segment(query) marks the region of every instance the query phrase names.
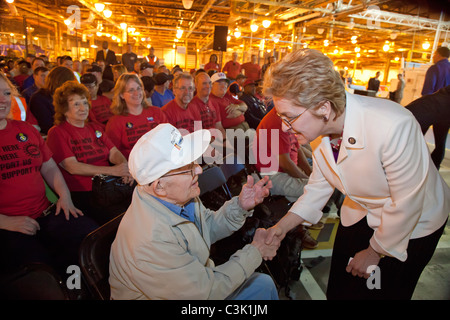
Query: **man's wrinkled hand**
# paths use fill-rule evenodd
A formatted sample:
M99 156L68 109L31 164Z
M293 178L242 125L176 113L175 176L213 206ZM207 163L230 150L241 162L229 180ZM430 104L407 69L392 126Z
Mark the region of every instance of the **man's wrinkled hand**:
M252 245L253 245L260 251L261 255L264 260L272 260L275 256L278 249L282 241L278 241L278 238L275 238L270 244L266 244L266 239L268 235L268 230L262 228L258 228L260 229L257 229L253 238Z
M267 175L256 183L254 183L254 179L250 174L247 178L247 183L243 186L240 194L239 195L239 204L243 209L248 211L253 209L257 205L263 202L264 198L270 194L270 188L272 187L272 183Z

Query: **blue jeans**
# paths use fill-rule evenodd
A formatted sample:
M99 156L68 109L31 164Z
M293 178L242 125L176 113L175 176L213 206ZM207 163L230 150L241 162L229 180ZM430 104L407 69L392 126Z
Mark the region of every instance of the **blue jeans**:
M272 279L269 275L262 273L255 272L239 287L230 295L225 300L279 300L278 293L275 285Z

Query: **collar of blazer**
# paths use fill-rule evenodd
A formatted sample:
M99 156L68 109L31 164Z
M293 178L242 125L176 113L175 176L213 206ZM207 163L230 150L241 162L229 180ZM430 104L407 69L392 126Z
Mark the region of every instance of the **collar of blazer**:
M361 98L347 92L346 93L346 110L344 124L343 138L341 146L350 149L361 149L365 147L364 119L363 115L364 111L363 106L365 103L364 99L359 99Z
M360 98L346 92L346 109L344 125L343 137L337 162L335 161L331 147L329 136L321 136L312 142L311 145L313 149L318 146L326 159L334 167L335 162L338 164L348 157L347 149L363 149L365 146L365 139L363 127L364 127L363 108L361 107L364 103L364 101L359 101Z

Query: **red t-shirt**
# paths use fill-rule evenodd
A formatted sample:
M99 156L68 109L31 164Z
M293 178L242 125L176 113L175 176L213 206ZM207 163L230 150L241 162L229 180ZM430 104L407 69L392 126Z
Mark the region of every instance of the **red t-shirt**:
M15 75L14 80L16 83L20 88L21 91L23 88L23 84L25 80L26 79L30 76L27 74L20 74L16 76Z
M219 64L213 62L209 62L204 66L204 70L208 71L211 70L215 70L219 72L220 72L220 68Z
M248 62L241 65L241 70L245 70L245 75L247 78L247 80L251 80L255 81L261 79L261 68L258 64L254 64L250 62Z
M200 114L201 119L202 123L202 128L205 129L215 128L216 123L221 121L220 112L215 104L211 103L210 98L206 103L196 96L195 96L189 104L189 108L196 109Z
M253 150L256 161L255 167L262 173L273 172L273 171L284 172L279 166L278 155L289 153L291 159L296 165L298 160L298 154L299 144L293 133L288 132L284 132L281 130L282 124L281 120L277 115L275 109L272 109L261 121L257 128L255 142L253 146ZM276 151L278 148L278 152L272 154L272 151Z
M196 107L192 108L190 102L185 110L178 105L176 101L172 100L160 109L166 114L166 115L169 122L175 127L179 129L185 129L190 133L194 132L194 121L202 121L200 113Z
M122 153L127 159L133 147L140 137L161 123L167 123L168 121L166 115L157 107L150 106L150 107L144 109L140 115L115 115L111 117L106 126L106 133L113 143Z
M225 129L236 126L245 121L245 116L243 114L235 118L227 118L227 113L225 108L231 104L238 104L243 102L231 96L231 94L227 92L222 98L220 98L212 94L211 93L209 99L214 106L220 111L220 117L222 124Z
M40 216L43 210L47 208L50 204L45 193L45 186L43 178L40 172L43 163L49 161L52 156L51 152L37 130L32 126L25 122L13 120L7 120L7 125L4 130L0 130L2 137L0 141L0 214L11 216L29 216L34 219Z
M97 121L101 123L106 124L106 123L113 115L110 110L111 100L105 96L101 95L99 95L96 100L91 100L91 108L94 114Z
M103 130L102 127L94 123L89 122L82 128L76 127L65 121L59 125L54 126L48 131L47 144L52 151L55 162L59 164L65 159L71 157L75 157L77 161L88 164L98 166L109 166L109 155L110 151L114 146ZM92 191L92 176L73 175L62 168L61 170L67 185L70 191Z
M225 65L222 70L222 72L226 73L227 77L234 80L240 72L241 66L238 62L233 62L235 61L229 60Z

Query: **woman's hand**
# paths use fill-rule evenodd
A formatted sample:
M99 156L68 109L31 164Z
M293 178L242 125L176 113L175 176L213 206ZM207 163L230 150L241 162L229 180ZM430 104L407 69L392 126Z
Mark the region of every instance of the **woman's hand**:
M0 229L2 229L15 232L19 232L28 235L35 235L38 230L40 230L40 226L36 220L30 217L26 216L11 216L1 215L0 224Z
M349 274L351 272L353 276L363 277L366 279L368 279L370 275L368 272L370 266L377 266L381 258L379 254L373 250L371 246L366 249L361 251L355 254L355 256L349 263L346 268L346 270Z
M71 214L74 218L78 218L78 216L83 216L83 212L79 209L75 207L72 201L70 196L65 196L67 197L60 197L56 203L56 208L55 215L58 215L61 211L62 210L63 211L67 221L68 220L69 220Z
M131 177L130 173L129 172L128 164L127 162L123 162L115 165L111 167L112 173L111 175L121 177Z

